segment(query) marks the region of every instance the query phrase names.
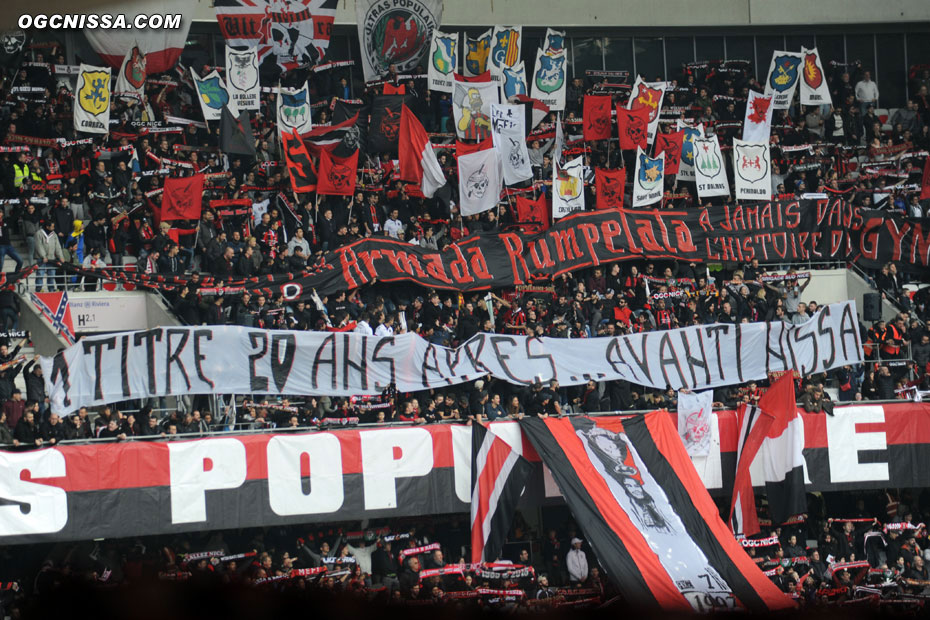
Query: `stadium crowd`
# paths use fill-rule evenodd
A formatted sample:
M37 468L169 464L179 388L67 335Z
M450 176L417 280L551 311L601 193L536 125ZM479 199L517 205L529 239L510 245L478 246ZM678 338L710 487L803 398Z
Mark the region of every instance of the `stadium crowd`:
M51 596L63 586L76 583L105 591L153 580L189 582L201 586L224 585L247 586L299 596L323 593L336 596L355 596L382 603L513 610L594 607L618 596L573 522L553 512L541 532L528 525L518 511L499 559L477 565L468 563L468 521L455 515L429 519L398 519L382 523L350 523L202 533L87 542L33 552L29 561L11 561L0 577L4 579L0 600L7 611L27 603L27 595ZM930 559L926 525L915 517L927 518L927 493L917 496L905 491L900 495L835 493L809 496L810 518L772 529L742 543L746 551L775 584L805 608L841 603L888 604L903 610L923 609L930 582L927 565ZM24 581L10 576L28 563L41 566L33 581Z
M68 280L65 264L92 269L112 264L164 276L188 275L185 285L163 289L181 322L302 330L352 331L380 336L414 331L431 342L454 347L479 331L572 338L609 336L712 322L779 321L801 323L818 311L818 303L800 301L811 275L791 265L785 277L766 279L772 265L723 263L715 272L702 265L672 261L629 261L565 274L555 280L486 294L437 292L412 284L372 284L305 302L248 294L222 294L223 282L260 275L302 273L324 252L365 237L382 235L439 250L471 233L521 228L508 200L489 212L462 218L456 206L454 143L449 97L426 90L422 79L388 79L405 86L409 104L440 145L440 162L453 187L451 195L426 201L401 180L389 153L369 153L362 144L356 195L349 198L290 193L286 169L278 157L274 94L263 95L261 112L252 119L256 158L222 153L217 128L196 122L159 131L200 115L191 82L180 72L146 85L146 103L114 96L112 117L119 119L108 135L77 141L70 122L72 101L68 80L54 74L51 62L62 62L60 47L32 49L2 93L0 171L6 214L0 222L0 256L11 257L17 269L34 265L36 290L57 290ZM772 128L773 195L794 198L809 192L843 191L851 202L924 217L928 206L918 200L920 167L904 156L894 171L855 175L848 161L883 157L884 147L930 148L930 71L914 67L910 100L901 102L885 133L873 109L879 94L866 66L832 64L832 106L799 106L778 112ZM488 377L462 386L413 394L388 394L375 401L319 397L293 407L287 402L247 408L239 419L257 427L305 426L329 418L426 423L448 420L492 420L532 415L675 407L675 391L648 390L619 380L566 388L554 384L521 388ZM873 276L878 290L902 309L897 320L860 326L869 364L799 380L800 401L807 411L831 413L833 404L824 387L836 387L839 401L906 398L910 387L927 388L930 337L923 323L930 317L929 288L912 297L902 288L914 274L891 263ZM18 360L18 348L0 348L0 444L34 445L74 438L161 435L225 428L226 412L208 412L186 398L181 411L156 420L145 409L132 416L105 409L92 423L76 414L66 422L49 413L38 365ZM738 131L748 89L764 90L746 62L688 64L672 75L659 130L674 130L677 119L702 123L726 145ZM568 88L564 118L566 151L585 154L586 204L594 205L593 167L630 166L629 154L604 141L585 143L579 136L585 94L608 93L621 104L630 90L607 81L576 76ZM354 84L335 70L319 73L296 71L285 75L284 84L298 85L308 78L314 98L314 125L326 126L341 105L365 111L382 86ZM204 191L201 221L155 223L164 175L187 175L197 171L219 175ZM535 140L529 146L536 176L522 189L544 193L552 176L552 140ZM764 385L750 384L716 390L716 405L729 408L758 397ZM698 204L691 185L667 178L664 206L685 208ZM8 289L0 295L0 314L7 329L17 329L18 298ZM210 201L244 199L253 206L245 209L213 208ZM18 394L13 382L19 372L25 377L27 394ZM14 249L13 234L25 239L25 257ZM95 290L100 282L85 274L81 286ZM808 144L811 149L796 151L781 148ZM557 121L551 113L541 127Z

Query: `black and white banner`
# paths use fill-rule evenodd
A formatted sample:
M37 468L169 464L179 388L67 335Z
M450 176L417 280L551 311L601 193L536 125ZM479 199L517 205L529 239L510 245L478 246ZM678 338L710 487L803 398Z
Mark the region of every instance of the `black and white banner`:
M230 98L240 110L244 109L251 110L259 110L261 90L259 75L258 53L257 48L251 48L244 51L237 51L227 45L225 48L226 80Z
M863 361L855 304L849 301L827 306L802 325L779 323L714 324L610 338L595 338L576 340L479 333L455 349L434 345L414 334L376 338L353 333L298 332L252 329L241 327L168 327L85 338L51 358L40 360L53 410L62 414L87 406L138 398L186 394L313 394L346 395L379 394L392 384L404 392L460 384L489 374L516 385L556 379L563 386L582 384L589 380L624 380L654 388L703 389L763 379L771 372L796 369L804 376Z
M533 174L526 145L525 120L525 111L522 105L503 104L491 103L491 126L493 143L500 156L503 172L504 184L512 185L532 178Z

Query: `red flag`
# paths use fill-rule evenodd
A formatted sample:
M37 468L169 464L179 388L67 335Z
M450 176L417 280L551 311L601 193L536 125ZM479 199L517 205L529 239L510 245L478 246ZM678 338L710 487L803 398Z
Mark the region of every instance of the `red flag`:
M607 95L585 95L583 107L583 136L585 141L604 140L611 138L611 97Z
M350 157L341 157L335 156L324 150L320 154L319 168L317 184L317 194L324 195L352 196L355 190L358 164L358 149Z
M160 221L173 220L199 220L201 216L201 204L204 181L204 175L199 174L188 177L182 177L166 178L161 206Z
M925 160L925 164L923 172L921 188L920 200L930 199L930 155Z
M493 147L493 142L491 137L489 137L478 143L467 143L457 140L456 141L456 158L476 152L485 150Z
M406 88L403 84L395 86L395 85L388 83L384 83L383 94L386 95L406 95Z
M402 109L398 146L400 174L401 180L417 183L416 189L419 195L431 198L439 188L446 184L446 180L424 127L406 105Z
M549 208L545 196L542 192L536 200L531 200L522 196L516 196L516 218L518 223L534 228L536 232L540 232L549 228Z
M596 205L596 210L614 209L623 209L623 203L626 178L626 172L624 168L611 170L602 168L596 168L595 172L596 176L595 181L596 196L597 200Z
M317 186L317 175L308 151L299 134L295 129L293 133L282 133L283 148L286 162L293 190L299 193L315 191Z
M620 106L616 107L620 149L631 150L639 147L645 150L648 142L649 108L644 106L634 110L628 110Z
M666 175L673 175L679 172L681 152L684 138L684 130L676 132L661 134L657 134L656 138L655 155L657 158L660 153L665 153L665 166L664 171Z

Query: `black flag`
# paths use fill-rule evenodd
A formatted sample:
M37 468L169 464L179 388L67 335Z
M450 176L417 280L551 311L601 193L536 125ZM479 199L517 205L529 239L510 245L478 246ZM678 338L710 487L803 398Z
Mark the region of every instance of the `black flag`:
M372 106L369 130L369 151L376 153L388 152L397 154L401 114L405 98L405 95L380 95L375 97Z
M236 154L249 156L254 158L256 154L255 143L251 128L249 115L247 110L240 110L238 119L234 117L228 106L224 106L221 112L221 124L220 128L221 150L228 154Z

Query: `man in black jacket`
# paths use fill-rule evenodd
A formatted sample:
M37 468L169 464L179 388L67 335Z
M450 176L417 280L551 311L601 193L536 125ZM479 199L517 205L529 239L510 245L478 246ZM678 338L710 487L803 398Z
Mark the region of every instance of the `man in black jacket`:
M36 425L33 411L27 409L23 416L16 426L14 433L14 438L19 441L21 446L28 447L40 447L44 444L39 431Z
M398 571L398 564L391 551L391 542L382 542L380 547L372 554L372 573L373 583L378 584L383 584L390 590L396 589L399 585L397 577Z
M43 441L51 445L55 445L67 438L65 430L65 425L61 421L58 413L51 413L48 420L41 426L40 434Z

